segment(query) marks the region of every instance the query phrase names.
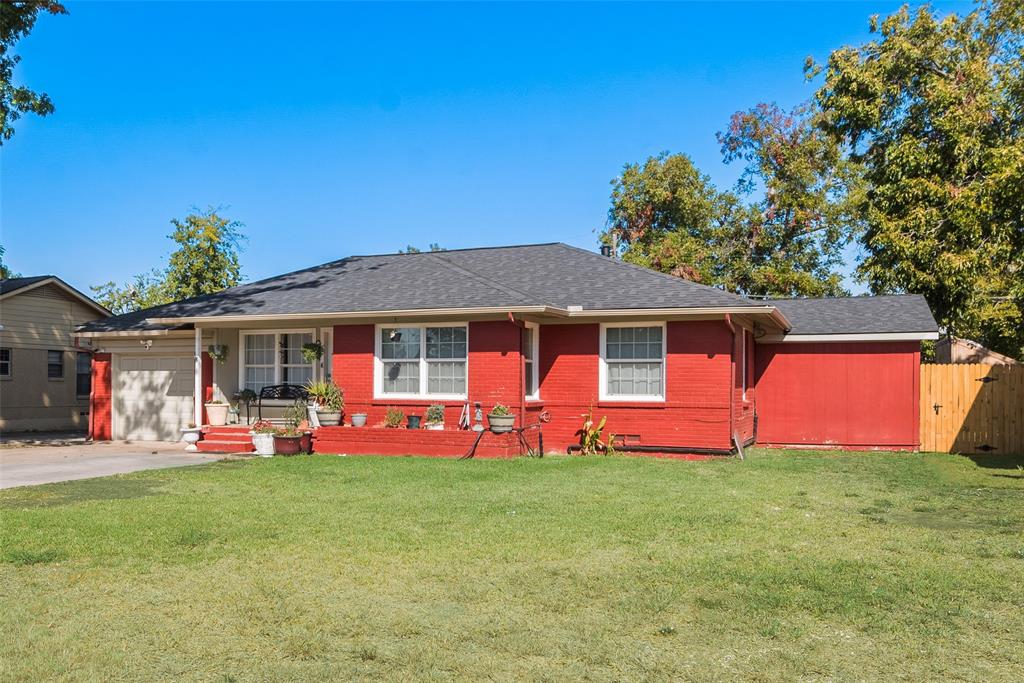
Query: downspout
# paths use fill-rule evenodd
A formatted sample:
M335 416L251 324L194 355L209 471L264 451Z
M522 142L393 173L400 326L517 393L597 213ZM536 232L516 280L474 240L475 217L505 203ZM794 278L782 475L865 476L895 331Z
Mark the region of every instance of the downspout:
M519 342L518 347L519 352L518 373L518 381L520 428L524 427L526 422L525 387L524 381L525 365L523 350L523 337L522 330L526 327L521 321L517 321L511 310L508 314L508 320L518 331L518 338Z
M735 351L736 329L731 320L731 315L726 313L724 319L732 335L730 347L730 359L729 378L727 383L728 395L729 417L729 438L730 442L736 442L735 421L734 408L735 378L736 366Z

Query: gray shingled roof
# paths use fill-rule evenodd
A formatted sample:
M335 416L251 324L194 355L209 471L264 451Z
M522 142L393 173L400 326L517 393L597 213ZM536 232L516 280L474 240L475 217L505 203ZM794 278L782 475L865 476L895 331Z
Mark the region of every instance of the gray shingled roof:
M0 295L15 291L47 279L54 277L49 275L38 276L10 278L0 280Z
M922 295L894 295L890 296L869 296L803 299L777 299L764 302L776 305L791 323L790 335L863 334L886 333L937 332L938 328L926 301Z
M308 314L312 315L345 312L491 307L515 309L523 306L581 307L585 310L777 306L792 323L791 334L833 334L937 331L937 327L925 300L920 295L810 299L753 300L559 243L548 244L456 250L438 252L351 257L207 295L89 323L79 329L89 332L168 329L164 326L147 323L146 319L250 315Z
M166 318L241 315L313 314L345 312L491 307L551 306L561 308L580 305L585 309L633 309L675 307L760 307L763 303L559 243L548 244L370 256L356 256L207 295L86 324L81 330L90 332L161 329L144 323L147 318Z

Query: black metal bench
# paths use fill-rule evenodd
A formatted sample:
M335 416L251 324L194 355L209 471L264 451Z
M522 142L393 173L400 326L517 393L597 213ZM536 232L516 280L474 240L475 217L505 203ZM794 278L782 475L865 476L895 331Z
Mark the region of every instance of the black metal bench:
M306 387L301 385L289 384L280 384L264 386L259 393L257 406L258 410L258 419L262 421L262 404L264 399L272 400L303 401L308 401L308 393Z

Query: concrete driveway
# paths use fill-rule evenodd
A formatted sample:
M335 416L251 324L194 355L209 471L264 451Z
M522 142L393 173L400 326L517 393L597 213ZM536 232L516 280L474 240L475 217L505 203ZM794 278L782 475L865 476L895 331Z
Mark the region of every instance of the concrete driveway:
M176 467L214 462L224 456L184 452L184 444L161 442L104 442L95 444L35 445L0 448L0 489L7 488L105 476L142 470Z

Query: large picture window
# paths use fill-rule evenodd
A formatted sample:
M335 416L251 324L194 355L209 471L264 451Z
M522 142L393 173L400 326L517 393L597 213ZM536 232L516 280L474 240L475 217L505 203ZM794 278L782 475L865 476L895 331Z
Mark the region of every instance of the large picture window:
M665 354L664 335L664 325L624 326L609 324L601 327L601 398L607 400L664 400L664 358Z
M304 385L314 376L314 366L303 358L302 349L304 344L313 343L313 331L299 331L267 332L242 332L242 380L243 388L252 390L258 393L265 386L280 384L291 384Z
M462 399L466 397L468 344L466 325L449 326L407 325L403 326L381 326L377 328L377 355L375 384L378 396L403 398L434 397Z

